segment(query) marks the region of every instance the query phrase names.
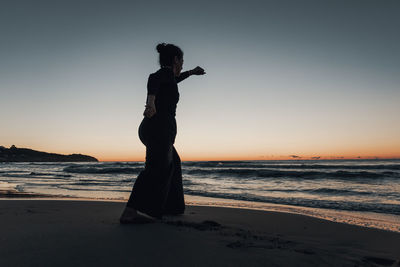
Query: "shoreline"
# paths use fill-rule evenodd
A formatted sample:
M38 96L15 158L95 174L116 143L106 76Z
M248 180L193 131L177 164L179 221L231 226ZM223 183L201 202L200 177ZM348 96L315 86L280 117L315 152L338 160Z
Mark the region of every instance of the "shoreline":
M269 211L301 215L326 220L332 222L342 223L366 228L383 230L393 232L400 233L400 216L382 213L350 211L329 209L315 208L280 204L229 199L208 197L189 195L185 195L185 201L186 205L210 207L216 207L242 209L252 210ZM19 192L11 188L6 190L0 190L0 200L53 200L76 201L111 202L120 202L124 203L128 199L100 198L89 198L51 195L32 193Z
M232 208L188 205L184 215L176 216L169 216L154 223L141 225L120 225L118 220L125 203L112 201L50 200L25 198L20 200L4 199L0 202L0 234L3 242L0 242L0 256L5 266L397 266L400 262L400 233L351 225L290 213Z

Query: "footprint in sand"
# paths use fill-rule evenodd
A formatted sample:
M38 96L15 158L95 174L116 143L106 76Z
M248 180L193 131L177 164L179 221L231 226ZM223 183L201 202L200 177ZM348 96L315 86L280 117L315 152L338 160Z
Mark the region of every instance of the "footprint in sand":
M372 263L384 266L394 266L392 265L396 262L395 260L383 258L375 257L374 257L367 256L363 258L364 263L365 262ZM397 266L400 266L400 262L398 262Z
M200 223L192 222L187 222L179 220L177 221L168 221L165 223L172 225L183 227L188 227L196 229L201 231L210 230L218 230L222 228L223 226L217 222L209 220L206 220Z

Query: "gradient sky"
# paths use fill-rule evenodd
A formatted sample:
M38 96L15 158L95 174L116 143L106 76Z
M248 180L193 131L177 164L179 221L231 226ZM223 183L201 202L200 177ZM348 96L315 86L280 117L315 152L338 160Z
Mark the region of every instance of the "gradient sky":
M226 159L269 159L288 158L292 155L306 157L400 157L400 1L209 1L101 1L76 0L22 1L1 1L0 17L0 145L23 147L58 153L82 153L94 156L101 160L144 160L145 149L136 133L142 117L146 96L147 76L158 69L158 60L155 46L160 42L175 43L184 50L184 70L200 66L206 70L207 75L191 77L179 84L181 96L177 112L178 131L176 147L183 160Z

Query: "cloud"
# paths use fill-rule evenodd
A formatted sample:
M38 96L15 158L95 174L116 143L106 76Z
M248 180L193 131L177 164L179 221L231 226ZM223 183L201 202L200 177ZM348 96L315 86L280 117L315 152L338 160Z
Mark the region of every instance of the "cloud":
M294 155L290 155L291 158L301 158L301 156Z

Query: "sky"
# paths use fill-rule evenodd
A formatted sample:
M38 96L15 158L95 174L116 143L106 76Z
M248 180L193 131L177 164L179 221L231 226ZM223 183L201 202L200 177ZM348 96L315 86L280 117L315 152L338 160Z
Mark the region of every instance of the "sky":
M14 1L2 0L0 13L0 145L32 148L37 150L66 154L77 153L88 154L105 161L143 161L146 149L137 136L138 127L143 117L148 75L159 69L156 45L161 42L177 44L184 52L184 71L200 65L208 74L201 76L193 76L179 83L180 99L177 110L178 131L175 147L183 160L308 159L313 157L330 158L387 158L400 157L400 30L400 1L298 1L294 0L272 1L159 1L83 0Z

